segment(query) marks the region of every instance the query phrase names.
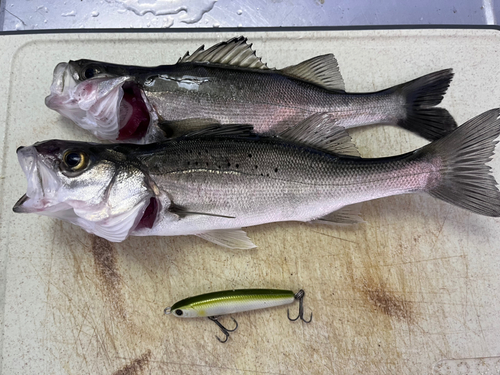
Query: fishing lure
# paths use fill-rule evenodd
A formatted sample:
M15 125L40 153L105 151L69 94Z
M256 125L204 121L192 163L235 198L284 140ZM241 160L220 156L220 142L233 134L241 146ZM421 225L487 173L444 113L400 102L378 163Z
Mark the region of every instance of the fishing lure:
M295 321L299 319L306 323L310 323L312 319L312 312L309 320L304 320L304 314L303 301L305 293L302 289L296 293L287 290L269 289L238 289L233 290L214 292L187 298L180 301L169 307L165 308L164 313L167 315L172 314L177 317L186 318L206 317L217 325L225 336L224 341L217 336L216 337L221 343L225 343L229 337L229 332L234 332L238 327L238 322L232 317L236 328L228 329L221 324L218 320L218 316L241 312L290 304L297 300L299 301L299 312L297 317L292 320L287 309L287 316L290 321Z

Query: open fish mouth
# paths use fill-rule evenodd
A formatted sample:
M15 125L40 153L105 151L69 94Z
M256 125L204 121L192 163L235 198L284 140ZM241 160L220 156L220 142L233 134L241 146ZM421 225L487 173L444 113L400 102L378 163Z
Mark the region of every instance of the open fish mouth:
M34 213L59 219L78 225L88 232L93 233L114 242L123 241L133 230L153 227L160 209L160 205L146 175L139 169L135 169L130 166L122 167L123 157L119 156L119 162L114 164L108 160L99 159L95 154L91 154L90 148L99 145L57 140L52 140L35 144L28 147L18 147L17 152L18 160L27 180L26 193L14 204L13 211L17 213ZM73 160L79 160L80 170L75 170L76 166L71 164ZM128 184L114 184L115 180L128 180ZM107 149L102 153L107 154Z
M79 126L89 131L100 139L120 141L137 140L144 138L152 122L152 117L150 113L150 106L143 92L130 76L110 77L97 77L81 81L75 68L71 62L58 64L54 70L50 96L46 97L45 102L47 106L73 121Z

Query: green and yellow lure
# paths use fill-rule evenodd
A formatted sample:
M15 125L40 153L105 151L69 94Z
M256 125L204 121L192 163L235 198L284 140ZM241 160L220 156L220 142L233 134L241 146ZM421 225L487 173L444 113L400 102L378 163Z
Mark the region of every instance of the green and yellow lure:
M186 318L206 317L215 322L226 336L223 340L216 336L220 342L226 342L229 336L229 332L235 331L238 326L237 322L233 319L236 325L234 329L230 330L224 327L217 319L218 316L272 307L290 304L297 300L299 301L299 314L296 319L291 319L288 310L287 314L289 320L294 321L300 319L308 324L312 319L312 312L309 320L305 320L303 316L303 299L305 294L303 289L296 293L287 290L269 289L236 289L209 293L187 298L180 301L169 307L164 310L165 315L172 314L177 317Z

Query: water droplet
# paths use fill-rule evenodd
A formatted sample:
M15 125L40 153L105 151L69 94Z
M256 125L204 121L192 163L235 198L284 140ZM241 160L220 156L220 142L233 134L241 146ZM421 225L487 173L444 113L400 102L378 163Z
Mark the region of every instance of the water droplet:
M17 22L15 25L15 29L18 30L24 30L24 24L23 26L22 22Z
M46 20L45 18L44 23L47 23L47 19Z
M236 27L240 28L244 26L242 24L237 24L239 25Z
M76 16L76 12L73 10L71 11L66 13L62 13L61 16L64 17L74 17Z
M14 7L14 4L12 3L9 5L12 7Z
M237 12L238 15L242 15L243 12L240 8Z
M220 27L220 23L214 23L213 26L215 28L219 28Z
M423 21L425 19L422 17L421 16L420 21Z
M167 17L163 22L162 27L165 28L170 28L174 23L174 19L171 17Z
M133 11L136 15L141 16L151 13L156 16L170 15L182 13L179 18L180 21L184 23L192 24L200 21L204 14L212 10L217 0L199 0L195 1L177 0L115 0L113 1L122 4L123 8L117 11L121 13L128 11ZM106 1L111 2L111 0Z
M92 11L91 14L92 17L98 17L100 13L97 11Z

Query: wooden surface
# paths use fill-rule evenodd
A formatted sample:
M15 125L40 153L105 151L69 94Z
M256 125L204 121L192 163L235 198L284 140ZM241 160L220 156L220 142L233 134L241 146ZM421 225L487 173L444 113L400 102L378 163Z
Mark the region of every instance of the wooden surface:
M238 35L233 33L164 34L129 34L33 35L0 37L0 65L4 79L0 81L1 196L1 263L2 373L7 374L263 374L366 374L371 373L446 374L456 368L494 369L500 355L499 285L500 249L499 220L472 214L424 195L393 197L363 204L362 215L366 223L351 228L286 222L247 229L258 248L250 251L231 251L194 237L131 238L120 244L111 244L69 224L42 216L14 214L11 209L17 199L26 191L26 182L14 152L17 147L52 138L94 140L86 133L44 106L56 63L81 58L142 65L173 63L186 52ZM459 123L500 104L500 39L497 30L422 30L418 31L363 31L260 33L247 34L259 54L270 66L283 67L317 55L333 52L338 60L348 91L374 91L409 80L435 70L452 67L456 74L444 103ZM305 309L314 313L313 323L288 322L285 307L233 315L240 327L223 346L215 338L218 328L206 319L180 319L163 315L163 309L182 298L229 288L260 288L305 289ZM415 136L387 126L353 131L353 137L363 156L382 156L406 152L427 143ZM496 155L492 163L497 180L500 176L500 159ZM231 327L230 318L221 321ZM291 305L292 315L299 308Z

